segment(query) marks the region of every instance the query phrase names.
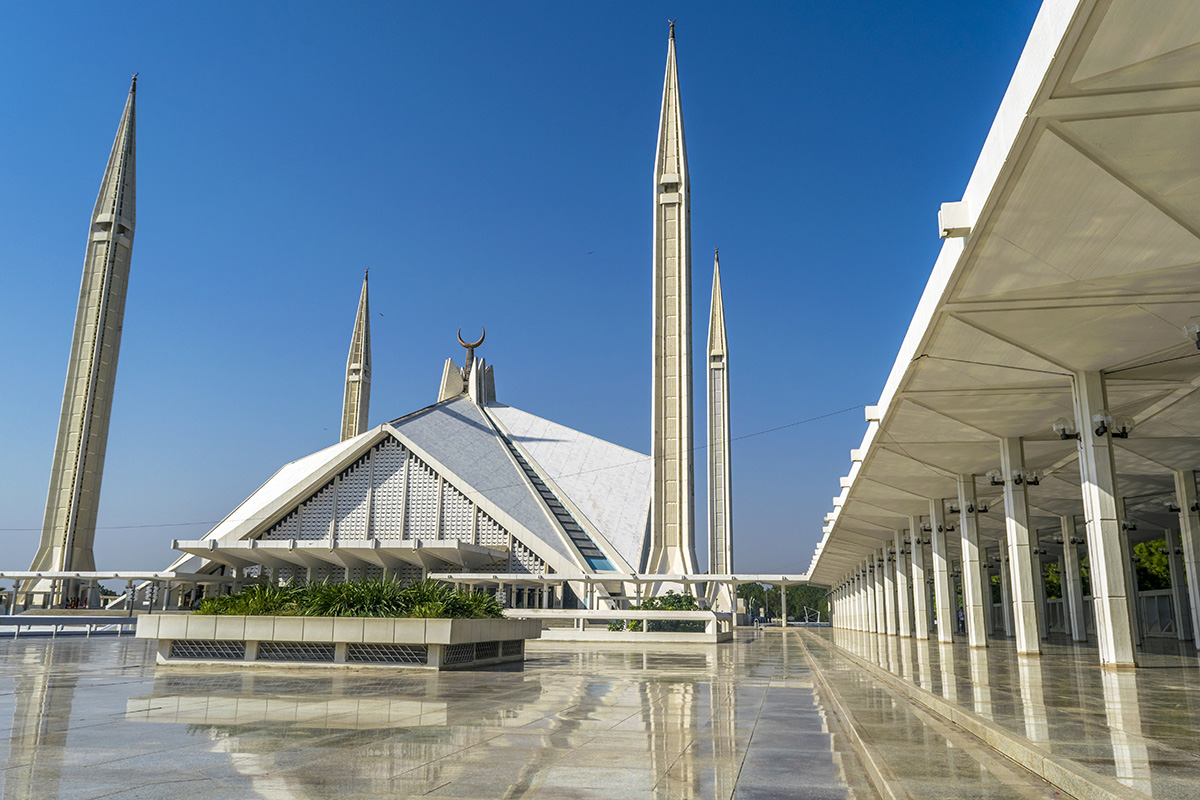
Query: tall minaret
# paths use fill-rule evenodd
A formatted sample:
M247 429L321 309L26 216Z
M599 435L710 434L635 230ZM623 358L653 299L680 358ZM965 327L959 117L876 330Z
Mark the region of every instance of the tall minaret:
M652 573L694 573L696 569L694 525L694 490L691 350L689 185L675 50L674 26L671 22L655 167L654 190L654 302L652 446L654 477L649 546L645 571Z
M731 489L728 356L719 269L719 257L714 252L714 271L708 344L708 464L709 570L710 574L729 574L733 572L731 532L732 493Z
M41 542L30 569L38 571L94 571L93 545L135 228L135 104L137 75L134 76L91 220Z
M341 442L366 431L369 406L371 367L368 286L368 274L365 272L346 368L346 379L341 430Z

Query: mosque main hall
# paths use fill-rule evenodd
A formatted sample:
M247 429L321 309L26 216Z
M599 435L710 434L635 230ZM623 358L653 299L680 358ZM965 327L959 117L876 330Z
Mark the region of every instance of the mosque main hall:
M693 410L690 186L672 22L669 39L654 167L652 439L649 453L639 453L502 403L493 366L476 353L486 340L486 330L470 342L458 331L465 360L446 359L435 403L369 427L371 372L369 275L364 275L347 364L340 442L282 467L202 538L172 543L181 554L166 573L253 581L387 579L410 581L445 572L529 575L697 575L694 459L707 453L710 567L726 574L732 570L728 352L718 264L715 255L707 353L705 446L696 447ZM109 409L112 402L120 321L133 246L135 79L103 183L92 230L109 231L113 207L119 208L116 244L91 236L72 359L73 380L69 377L41 547L32 569L50 576L95 568L92 551ZM78 592L49 578L37 584L53 606L57 593ZM577 602L564 583L549 603ZM114 323L97 328L91 321L106 314ZM725 592L715 603L729 610L730 596Z

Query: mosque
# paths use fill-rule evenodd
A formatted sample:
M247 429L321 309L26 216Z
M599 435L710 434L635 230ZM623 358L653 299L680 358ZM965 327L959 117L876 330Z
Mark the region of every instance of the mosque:
M198 578L341 580L378 577L410 581L438 572L568 575L698 574L695 551L690 208L690 189L672 22L669 41L654 169L653 415L651 453L641 454L507 405L498 400L493 366L474 353L485 340L457 340L466 350L462 366L447 358L435 404L368 428L371 377L368 278L365 274L347 364L340 442L284 466L201 539L172 543L182 554L166 572ZM68 573L94 570L92 545L135 224L135 75L94 214L41 545L32 567L50 604L70 592ZM710 508L710 566L726 574L732 569L728 357L719 271L714 257L707 385L708 489ZM575 602L564 583L554 603Z

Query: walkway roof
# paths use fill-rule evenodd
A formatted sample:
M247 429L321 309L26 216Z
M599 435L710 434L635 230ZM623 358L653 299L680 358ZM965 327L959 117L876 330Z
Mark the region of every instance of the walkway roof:
M1038 16L964 194L971 227L967 237L946 239L877 405L868 409L868 424L809 570L812 581L834 585L916 515L929 515L929 498L956 498L956 474L982 475L1000 466L998 437L1025 437L1026 465L1047 475L1029 494L1034 528L1058 529L1060 515L1083 514L1075 440L1060 440L1051 426L1061 417L1073 421L1072 376L1077 370L1100 371L1106 375L1110 413L1137 423L1129 439L1116 441L1119 484L1130 517L1143 531L1176 525L1162 501L1173 496L1171 469L1200 469L1200 349L1184 327L1200 320L1200 5L1192 0L1086 2L1046 0ZM994 541L1003 535L1000 490L978 477L979 495L997 510L981 517L981 535Z

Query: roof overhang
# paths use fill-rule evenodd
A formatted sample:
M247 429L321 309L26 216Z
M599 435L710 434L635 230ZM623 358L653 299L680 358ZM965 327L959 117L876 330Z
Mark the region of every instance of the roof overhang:
M1134 433L1117 444L1116 470L1128 517L1158 531L1176 524L1162 502L1173 491L1172 470L1200 470L1200 349L1184 328L1200 318L1200 7L1189 0L1163 0L1152 15L1136 0L1101 2L1046 0L1039 14L963 196L967 213L967 235L945 240L878 403L868 409L867 427L808 573L813 581L833 586L916 517L930 514L930 501L957 498L957 475L981 476L999 466L999 439L1022 437L1027 465L1046 475L1028 494L1035 528L1057 529L1060 517L1083 513L1075 440L1061 440L1052 428L1059 418L1074 422L1072 383L1079 372L1099 372L1106 376L1109 414L1134 419ZM980 499L995 510L981 518L981 536L994 541L1003 536L1000 490L977 478Z

